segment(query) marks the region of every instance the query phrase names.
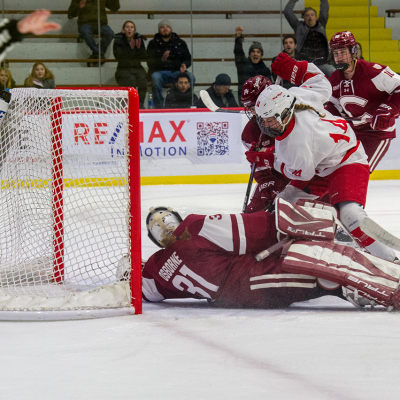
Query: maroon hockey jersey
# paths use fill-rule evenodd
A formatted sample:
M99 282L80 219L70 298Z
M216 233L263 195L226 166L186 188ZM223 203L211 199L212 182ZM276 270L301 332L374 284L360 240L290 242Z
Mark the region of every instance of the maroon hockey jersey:
M371 118L380 104L390 101L398 108L400 108L400 76L393 72L390 68L380 64L368 62L364 60L357 60L356 69L352 79L346 80L342 72L336 71L330 75L329 80L332 86L332 95L329 101L326 105L327 110L333 114L344 117L361 118ZM357 121L350 123L355 132L358 140L366 139L370 136L374 137L378 134L381 139L394 138L396 133L394 124L384 131L371 130L370 122Z
M190 240L179 239L172 245L153 254L145 264L143 271L143 298L148 301L161 301L165 299L187 298L208 299L218 306L264 308L286 307L295 301L302 301L319 295L315 277L283 273L282 268L282 260L279 255L279 251L260 262L256 261L254 255L277 242L277 234L273 215L261 211L253 214L246 214L189 215L173 233L178 239L187 228L190 235Z
M250 149L253 143L260 143L260 148L267 148L275 145L275 139L264 134L263 135L260 142L261 131L256 121L256 117L254 116L248 121L243 130L241 138L243 145L247 151ZM256 168L254 178L257 183L264 183L265 177L269 180L273 176L275 175L273 168L261 167L263 168Z

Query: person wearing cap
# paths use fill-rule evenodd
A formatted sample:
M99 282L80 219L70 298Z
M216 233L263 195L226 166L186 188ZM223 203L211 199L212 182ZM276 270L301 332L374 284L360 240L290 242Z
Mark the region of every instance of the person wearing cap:
M329 16L329 4L328 0L320 0L320 12L318 18L316 10L310 7L306 7L302 15L303 21L299 20L293 11L297 0L289 0L284 10L284 15L290 25L294 30L297 42L297 49L304 59L317 65L320 70L328 77L335 71L334 67L328 63L329 53L329 49L328 40L326 36L326 27Z
M209 94L214 103L219 107L223 108L230 107L239 107L232 92L230 89L231 83L231 78L226 74L222 73L217 76L215 82L206 90ZM196 108L207 108L203 102L200 97Z
M151 79L154 108L162 108L163 102L162 88L168 83L174 83L180 73L186 72L190 78L193 89L195 80L193 75L187 71L191 64L191 56L186 42L179 37L172 29L171 22L167 19L162 19L158 25L158 32L149 43L147 50L147 62L149 69L148 74Z
M272 78L270 69L265 64L262 59L263 55L263 49L260 42L253 42L250 46L247 58L243 49L243 27L237 27L235 34L235 45L234 47L235 63L237 69L238 79L238 97L240 102L243 84L252 77L259 75L264 76L271 80Z

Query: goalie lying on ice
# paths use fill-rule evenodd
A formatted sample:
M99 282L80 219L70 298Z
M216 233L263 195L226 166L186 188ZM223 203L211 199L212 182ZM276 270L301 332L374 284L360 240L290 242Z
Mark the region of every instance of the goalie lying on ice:
M167 299L185 298L206 299L215 306L225 307L278 308L287 307L292 303L311 299L326 295L333 295L348 300L357 305L377 304L396 309L400 306L400 296L398 292L400 269L398 265L371 255L360 249L335 243L334 238L336 228L331 207L319 202L307 202L312 207L290 204L280 198L275 215L261 211L253 214L190 215L182 221L178 213L167 207L151 208L146 222L149 236L156 244L163 248L151 256L143 267L143 295L146 301L161 301ZM276 244L288 232L283 246L261 261L256 261L255 255L266 248Z

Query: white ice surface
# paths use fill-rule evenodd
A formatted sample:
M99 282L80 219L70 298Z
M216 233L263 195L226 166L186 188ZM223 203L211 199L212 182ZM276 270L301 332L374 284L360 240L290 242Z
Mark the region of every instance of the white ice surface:
M0 322L0 383L2 399L75 399L146 399L241 399L302 400L319 399L358 400L395 399L400 397L400 313L389 313L381 310L371 311L360 311L343 301L329 296L284 310L258 310L212 309L205 302L185 301L143 305L143 315L79 321L47 322ZM190 213L209 214L216 212L234 213L241 211L246 185L232 185L142 186L142 218L144 222L149 206L168 205L174 207L184 217ZM400 237L400 181L371 181L366 209L370 217L394 234ZM147 237L143 226L143 258L149 257L156 249Z

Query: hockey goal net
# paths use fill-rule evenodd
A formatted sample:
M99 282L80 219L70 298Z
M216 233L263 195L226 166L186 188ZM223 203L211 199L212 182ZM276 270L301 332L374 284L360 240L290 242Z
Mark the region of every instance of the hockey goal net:
M1 185L0 196L0 319L70 319L141 313L140 169L138 99L137 92L132 88L114 90L98 89L69 89L41 90L30 88L11 89L12 96L9 109L1 123L0 164Z

